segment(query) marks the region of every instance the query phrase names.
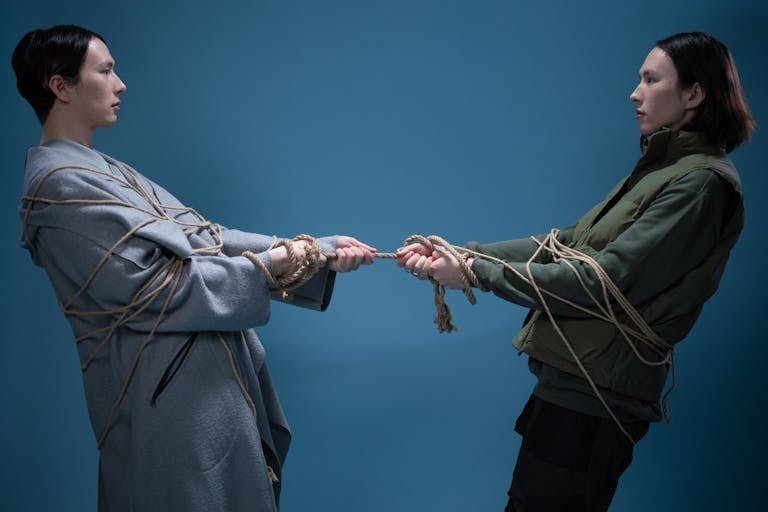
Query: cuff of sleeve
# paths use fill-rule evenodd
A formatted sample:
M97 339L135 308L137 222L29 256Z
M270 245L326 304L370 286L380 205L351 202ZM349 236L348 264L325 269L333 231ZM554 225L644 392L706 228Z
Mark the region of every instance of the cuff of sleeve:
M471 241L467 243L466 242L465 247L468 249L477 252L482 252L480 248L481 248L481 244L475 241Z
M267 251L262 251L264 252L257 253L257 256L264 264L267 270L272 271L273 264L271 256L269 252Z
M493 262L476 257L473 261L471 269L473 271L481 285L487 290L491 290L491 281L489 277L497 264ZM469 244L467 246L469 249Z

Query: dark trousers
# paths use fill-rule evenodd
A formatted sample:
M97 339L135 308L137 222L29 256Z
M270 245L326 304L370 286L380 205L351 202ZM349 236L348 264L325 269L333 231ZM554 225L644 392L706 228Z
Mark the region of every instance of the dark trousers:
M516 422L515 429L523 437L509 492L509 501L504 512L602 512L607 511L616 489L619 477L631 463L633 446L611 418L602 418L573 411L542 400L532 395ZM623 424L636 442L646 434L649 426L648 422L638 421Z

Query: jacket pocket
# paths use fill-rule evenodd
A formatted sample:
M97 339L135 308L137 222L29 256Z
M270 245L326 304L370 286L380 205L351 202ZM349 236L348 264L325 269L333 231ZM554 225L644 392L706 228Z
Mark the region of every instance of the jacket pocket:
M150 406L155 406L157 400L170 383L182 365L199 333L195 332L182 346L174 356L161 377L152 395L150 402Z

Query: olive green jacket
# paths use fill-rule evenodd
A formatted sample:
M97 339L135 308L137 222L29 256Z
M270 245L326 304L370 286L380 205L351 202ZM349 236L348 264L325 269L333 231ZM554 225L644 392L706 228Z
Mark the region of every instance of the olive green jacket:
M716 290L730 251L742 229L744 216L740 180L731 160L719 150L706 146L694 132L661 130L649 139L632 174L620 182L603 201L590 210L573 226L558 233L558 240L594 258L643 317L658 336L671 345L685 337L699 315L703 304ZM589 374L598 386L645 401L657 401L664 386L668 366L646 366L633 352L616 327L611 323L591 316L559 300L544 296L557 324L568 339ZM583 375L562 339L555 330L533 288L502 264L475 257L472 269L484 286L500 297L532 309L514 343L519 350L560 370L579 377ZM576 272L546 252L532 263L531 272L540 287L581 306L594 309L594 303L585 290L585 285L595 297L602 297L600 280L587 264L572 262ZM488 244L469 243L467 248L502 259L523 275L527 275L526 263L538 246L531 238ZM659 360L660 356L641 343L638 348L645 359ZM617 317L623 324L631 324L621 312Z

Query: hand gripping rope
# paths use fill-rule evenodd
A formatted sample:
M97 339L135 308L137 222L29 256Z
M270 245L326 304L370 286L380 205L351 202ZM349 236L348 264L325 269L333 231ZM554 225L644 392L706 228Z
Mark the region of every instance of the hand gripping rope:
M526 263L526 275L522 274L504 260L465 248L451 245L437 236L409 238L427 245L424 240L441 246L458 260L464 284L464 293L472 305L476 302L470 286L481 288L475 275L465 262L471 256L484 259L501 265L512 272L520 279L533 288L547 316L596 396L618 427L634 445L634 438L629 434L608 404L576 353L571 342L559 326L545 296L562 302L593 317L609 322L615 326L638 359L644 364L650 366L670 365L672 374L672 385L661 400L665 422L670 420L669 396L675 386L674 347L657 335L623 294L596 260L590 256L567 246L557 240L558 230L552 230L543 240L533 239L539 247ZM550 252L554 262L561 262L573 271L586 294L590 297L596 309L587 308L540 287L535 280L532 270L532 264L543 251ZM447 310L444 301L444 289L435 283L435 302L438 310L436 322L440 332L451 332L454 328L450 323L450 312L444 313L441 309ZM583 281L573 262L581 262L589 266L596 275L601 285L602 298L595 297ZM640 353L637 347L638 341L651 349L660 358L650 361ZM616 303L627 316L634 327L625 325L617 318L612 301ZM440 319L448 321L441 324Z
M33 205L107 205L141 211L147 216L131 228L104 254L77 291L60 306L65 315L74 317L101 316L113 319L108 325L82 334L74 340L78 344L90 340L96 341L94 347L84 359L81 368L85 373L93 360L108 343L116 330L138 316L157 300L164 300L152 327L138 348L127 370L118 395L112 405L104 426L97 439L99 447L103 444L145 349L152 340L178 287L183 273L184 259L175 255L168 255L168 261L149 278L127 304L107 310L86 311L74 309L75 302L88 288L100 270L119 248L144 227L158 221L169 221L181 226L186 234L207 231L214 241L213 245L194 249L195 254L216 255L223 248L221 227L208 221L191 208L167 206L160 203L131 169L121 166L122 178L99 170L75 166L51 169L40 180L31 194L23 197L23 219L24 239L29 244L29 219ZM502 264L534 289L547 315L600 401L625 435L634 442L603 398L593 380L579 360L570 342L558 326L544 296L554 298L595 317L613 323L639 359L648 366L672 365L674 387L673 347L656 335L593 258L565 246L557 241L557 231L553 230L543 241L537 241L538 249L526 264L527 276L521 274L505 261L461 247L454 246L437 236L412 235L404 240L406 245L417 241L432 251L441 248L458 260L464 286L463 291L471 305L477 303L471 287L486 291L465 261L472 256ZM147 209L122 200L52 199L37 195L48 178L65 170L101 175L139 194L151 206ZM278 277L273 276L255 254L249 251L243 253L264 275L270 289L280 291L286 301L291 299L290 292L308 281L319 269L321 251L317 241L309 235L298 235L293 241L306 241L303 259L296 256L291 241L275 239L272 247L285 246L290 262L289 271ZM531 264L541 251L549 251L557 262L561 261L572 269L597 308L586 308L538 287L531 270ZM454 332L451 313L445 302L445 288L430 277L433 286L436 311L435 323L439 332ZM602 301L592 295L571 262L585 262L595 273L602 284ZM218 337L225 350L236 380L245 399L255 414L255 408L237 368L231 350L220 333ZM612 308L611 298L623 309L635 327L624 325L618 320ZM637 349L638 340L650 347L660 358L655 361L646 360ZM181 214L189 214L198 220L194 222L178 220ZM377 258L396 258L395 253L374 253ZM666 405L671 388L664 397L665 417L669 415ZM329 260L336 254L323 254Z

